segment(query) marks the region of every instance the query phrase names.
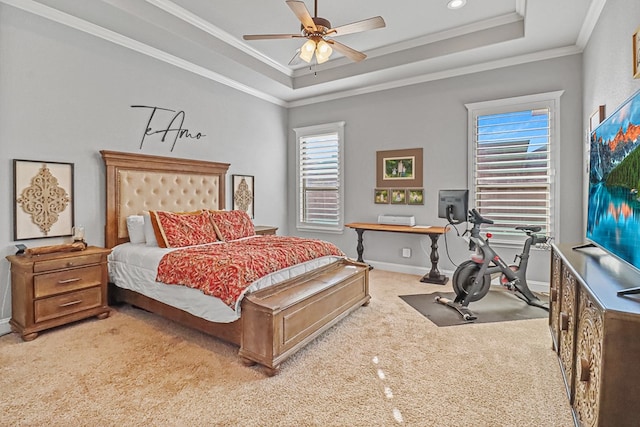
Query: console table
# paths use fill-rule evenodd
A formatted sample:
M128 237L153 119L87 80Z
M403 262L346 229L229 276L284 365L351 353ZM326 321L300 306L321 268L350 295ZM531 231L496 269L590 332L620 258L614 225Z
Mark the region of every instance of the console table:
M553 347L559 360L568 398L572 409L576 426L615 427L638 426L638 404L640 396L640 372L638 365L640 350L640 295L618 296L618 291L635 287L640 283L640 273L598 248L583 247L577 250L570 244L552 244L551 267L549 325Z
M439 254L438 253L438 238L447 231L447 227L431 226L414 226L392 225L373 223L360 223L356 222L347 224L344 226L354 229L357 233L358 237L357 250L359 262L363 262L364 245L363 242L363 235L365 230L427 235L431 238L431 255L430 253L431 268L429 272L420 279L420 281L426 283L445 284L448 279L445 275L442 275L438 269Z

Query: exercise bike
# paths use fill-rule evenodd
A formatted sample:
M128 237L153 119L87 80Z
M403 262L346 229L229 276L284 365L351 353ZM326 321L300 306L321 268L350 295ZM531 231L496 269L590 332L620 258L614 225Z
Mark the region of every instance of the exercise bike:
M535 234L542 230L540 226L517 226L516 229L525 232L528 237L524 244L523 250L521 254L516 255L514 262L519 259L517 264L509 265L489 246L489 237L484 237L480 235L481 224L493 224L493 221L481 216L476 209L469 210L468 221L473 225L470 230L465 231L470 233L469 250L474 251L470 259L460 264L456 269L452 278L453 288L457 296L454 301L440 297L436 297L436 301L457 310L464 320L471 321L477 318L468 308L469 303L482 299L489 291L493 274L500 273L500 283L506 288L516 292L516 296L524 300L527 304L549 310L548 303L541 301L528 287L526 275L531 245L545 244L549 241L549 237L542 234Z

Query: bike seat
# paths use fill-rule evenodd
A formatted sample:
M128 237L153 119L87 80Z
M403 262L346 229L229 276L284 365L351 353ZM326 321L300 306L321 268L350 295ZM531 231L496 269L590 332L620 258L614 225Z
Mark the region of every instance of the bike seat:
M517 230L521 230L535 233L541 231L542 227L540 226L516 226L515 229Z

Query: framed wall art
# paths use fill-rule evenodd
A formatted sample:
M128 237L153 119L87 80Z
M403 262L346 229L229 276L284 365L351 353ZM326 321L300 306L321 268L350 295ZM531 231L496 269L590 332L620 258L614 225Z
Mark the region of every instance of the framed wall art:
M19 240L66 236L71 236L74 223L74 197L73 193L74 175L74 165L70 163L24 160L14 159L13 163L14 175L14 240Z
M251 219L254 219L254 176L246 175L232 175L232 187L233 191L232 210L241 210L248 213Z
M636 79L640 78L640 27L633 33L632 39L633 73L633 78Z
M388 187L396 188L419 187L423 186L423 148L415 148L411 149L379 151L376 154L376 186L381 188Z
M424 203L424 189L420 188L422 189L407 189L407 203L410 205L423 205Z
M590 119L590 127L589 131L591 132L604 120L605 116L605 105L600 105L596 111L591 114Z
M379 204L388 204L390 200L389 199L389 190L387 189L375 189L374 192L374 203Z
M404 189L392 189L391 192L391 204L406 204L406 190Z

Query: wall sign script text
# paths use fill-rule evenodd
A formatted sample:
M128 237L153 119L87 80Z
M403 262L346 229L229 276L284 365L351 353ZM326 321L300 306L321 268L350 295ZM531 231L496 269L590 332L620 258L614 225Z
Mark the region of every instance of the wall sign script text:
M183 127L186 115L184 111L177 111L159 107L139 105L132 105L131 108L144 108L152 110L148 120L139 146L142 150L146 137L158 134L162 134L161 142L165 142L171 134L173 138L170 152L172 153L178 140L184 138L199 140L207 135L200 132L193 133L188 129ZM152 127L152 123L158 111L164 112L175 113L169 116L170 119L166 125L161 127L156 126L156 128ZM155 119L154 125L160 120Z

